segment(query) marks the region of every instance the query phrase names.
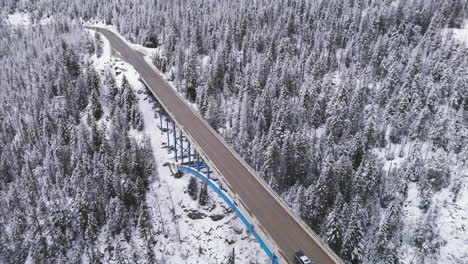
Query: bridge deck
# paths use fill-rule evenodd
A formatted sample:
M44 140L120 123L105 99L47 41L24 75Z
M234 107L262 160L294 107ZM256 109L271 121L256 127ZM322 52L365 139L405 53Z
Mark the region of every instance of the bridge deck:
M132 65L144 80L153 94L155 95L166 110L199 149L209 164L223 179L233 192L237 194L239 198L260 224L260 228L266 233L278 248L283 258L293 264L295 252L300 250L317 263L341 263L341 261L328 247L324 245L318 237L295 218L292 214L272 192L254 173L209 125L195 112L190 107L144 59L142 54L136 51L126 44L121 38L111 31L100 28L96 30L103 34L109 41L112 47L120 54L121 58Z

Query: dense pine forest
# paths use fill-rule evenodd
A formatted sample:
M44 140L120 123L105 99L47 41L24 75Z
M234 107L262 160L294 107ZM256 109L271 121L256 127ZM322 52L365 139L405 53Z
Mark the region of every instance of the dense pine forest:
M142 126L137 110L133 110L131 92L101 88L101 82L112 83L112 79L100 80L85 58L95 52L95 43L73 26L83 21L99 21L115 26L129 41L155 49L152 61L187 99L195 104L206 119L274 189L312 229L318 233L348 263L463 263L468 261L466 253L448 249L452 233L441 233L445 219L440 215L444 207L458 203L467 187L468 134L466 117L468 109L468 48L451 38L451 30L462 28L468 17L468 2L461 0L345 0L272 0L228 0L38 1L5 0L0 5L5 12L28 11L36 19L51 16L61 19L48 30L37 28L24 32L0 26L0 83L1 107L0 183L2 222L10 223L0 230L0 244L12 246L0 247L0 258L24 260L27 254L38 260L48 258L58 263L71 240L77 240L73 250L93 255L91 230L104 224L116 210L125 210L125 218L108 228L124 228L126 222L144 218L144 206L139 198L145 194L145 186L153 174L151 161L144 158L149 151L142 142L137 143L128 136L128 131ZM41 230L44 225L67 231L47 237L48 243ZM100 137L103 123L115 132L111 138ZM79 180L78 189L68 190L65 183ZM47 204L46 196L56 196L60 204ZM108 121L102 122L103 109L111 109ZM128 182L115 181L115 175L126 175ZM62 250L49 249L46 245L54 244ZM2 236L7 231L17 236ZM104 177L92 177L98 173Z
M120 89L111 76L103 84L89 59L96 47L90 35L64 21L58 21L51 26L17 30L6 27L0 27L2 51L0 58L0 120L0 263L105 263L110 261L96 248L99 232L108 234L105 251L108 258L117 259L127 252L122 249L118 239L127 240L130 236L130 227L139 226L139 236L150 244L150 217L144 199L149 181L157 177L152 154L146 141L138 141L128 134L130 130L142 130L142 123L136 105L135 96L125 81ZM151 262L154 252L148 251L137 252Z

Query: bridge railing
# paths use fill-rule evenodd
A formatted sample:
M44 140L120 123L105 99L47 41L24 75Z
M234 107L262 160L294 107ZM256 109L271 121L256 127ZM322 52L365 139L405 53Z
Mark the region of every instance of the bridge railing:
M220 186L216 185L214 181L209 178L204 174L200 172L195 168L189 167L191 166L177 165L178 170L187 172L192 174L196 176L208 184L214 191L220 195L223 199L233 210L236 214L242 221L247 228L256 239L260 245L272 262L274 264L278 264L280 263L277 256L272 252L267 244L257 232L253 225L249 221L246 217L241 211L235 203L226 193L221 184Z

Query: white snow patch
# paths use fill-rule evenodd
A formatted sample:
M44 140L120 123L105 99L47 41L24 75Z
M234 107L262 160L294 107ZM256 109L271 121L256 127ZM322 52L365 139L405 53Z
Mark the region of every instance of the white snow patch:
M42 25L48 25L48 24L52 23L53 19L54 19L53 16L49 16L49 17L42 18L39 20L39 24Z
M454 154L450 156L451 172L451 180L449 186L439 191L435 191L431 201L431 205L427 212L433 211L437 227L434 231L438 236L438 241L432 241L441 245L437 254L439 263L468 263L468 171L466 168L466 162L459 158ZM418 230L429 215L418 207L421 200L417 182L408 182L407 188L407 196L404 202L402 210L402 221L404 225L402 230L403 238L402 247L398 250L402 263L414 263L416 256L420 253L414 242ZM417 142L404 140L397 144L393 143L389 144L387 148L379 148L373 149L373 153L384 163L383 168L385 172L400 168L415 147L421 148L420 153L426 153L421 157L423 161L427 161L441 153L433 151L431 145L427 142ZM385 136L387 141L390 141L390 129L388 129Z
M207 68L210 63L210 56L206 55L201 59L201 65L202 69L203 69Z
M464 26L460 29L452 29L454 39L463 43L464 43L467 48L468 48L468 19L466 22L465 20Z
M464 178L459 195L454 202L454 194L448 187L435 195L434 194L433 203L439 205L438 218L439 235L444 242L440 250L440 263L468 263L468 186L466 183L468 176L465 172Z
M33 17L30 13L22 12L16 12L16 13L8 15L6 19L7 24L8 24L12 26L22 26L41 25L45 25L49 24L53 21L53 17L51 16L47 17L43 17L37 21L33 21Z
M27 13L20 12L16 13L8 15L7 19L6 19L8 24L10 25L17 26L26 26L31 25L32 21L31 20L31 15L28 13Z
M102 35L103 47L103 51L101 57L98 58L96 54L93 55L92 58L95 69L100 70L105 70L109 68L110 66L109 61L110 63L111 57L111 49L109 41L103 36ZM95 31L86 29L84 29L88 32L94 37Z
M438 254L438 263L468 263L468 186L466 182L467 177L466 172L462 180L462 186L456 198L450 187L435 193L432 199L432 203L436 211L435 216L435 221L437 225L437 230L433 230L439 235L441 245ZM404 217L404 240L405 247L401 249L402 259L402 263L413 263L414 259L417 254L417 249L413 246L414 242L414 236L417 232L416 231L421 225L426 215L418 206L420 201L418 191L417 183L410 183L408 186L408 196L405 202L403 211Z
M434 211L434 221L437 227L434 231L438 236L438 241L432 241L441 245L437 254L439 263L468 263L468 173L465 165L460 162L459 166L455 165L451 168L452 173L451 182L449 186L439 191L435 191L431 201L431 205L429 211ZM408 185L407 197L404 203L402 212L404 225L403 232L404 246L399 250L402 257L402 263L413 263L418 252L414 244L415 234L429 214L419 208L420 202L420 195L417 183L409 182ZM404 158L398 157L393 164L395 168L399 167ZM388 171L390 161L386 161L384 169ZM458 164L456 158L452 156L452 164ZM428 150L429 156L438 155ZM422 149L430 147L425 142Z

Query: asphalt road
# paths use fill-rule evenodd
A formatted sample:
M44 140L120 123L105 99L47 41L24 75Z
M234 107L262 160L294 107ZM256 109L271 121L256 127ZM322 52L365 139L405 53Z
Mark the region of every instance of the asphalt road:
M109 41L113 49L117 51L122 59L129 63L136 69L151 91L155 95L166 110L184 131L201 150L209 160L213 170L221 176L232 192L236 193L240 201L256 219L261 226L256 229L261 228L278 248L282 257L290 263L294 263L294 253L302 250L314 263L342 263L340 259L325 245L321 241L316 234L307 229L304 224L299 222L278 198L274 195L272 190L257 177L254 172L224 141L202 118L198 113L194 112L191 108L144 59L142 54L129 47L119 36L108 30L99 28L96 30L105 36Z

